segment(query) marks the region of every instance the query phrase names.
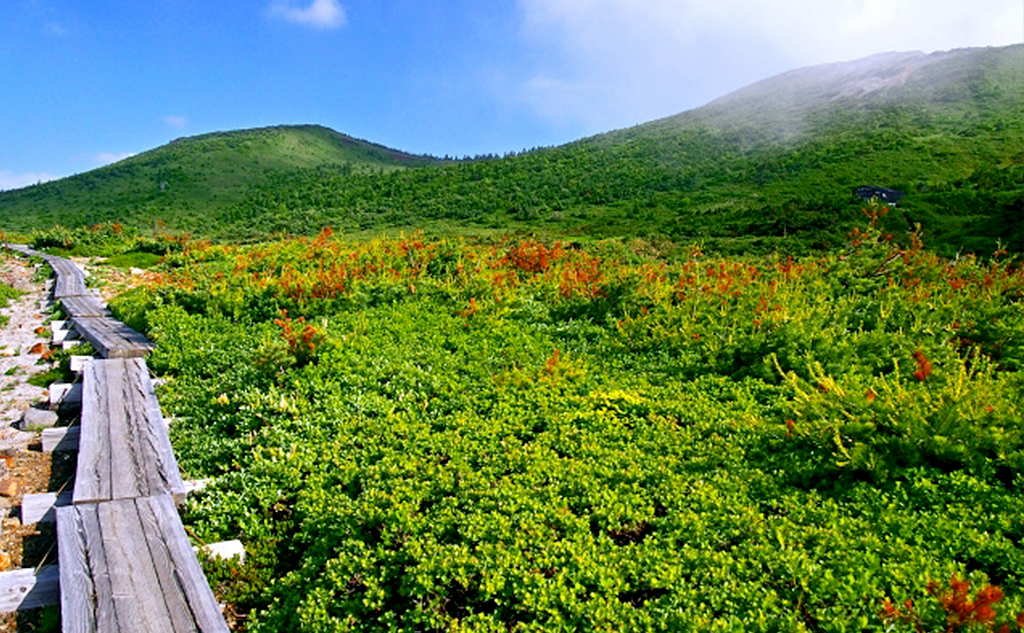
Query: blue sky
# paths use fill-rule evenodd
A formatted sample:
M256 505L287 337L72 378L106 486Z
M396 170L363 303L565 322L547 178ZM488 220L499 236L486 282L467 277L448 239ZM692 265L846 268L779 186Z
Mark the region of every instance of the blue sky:
M853 59L878 52L1011 44L1024 40L1024 3L1017 0L512 0L3 0L0 4L0 190L85 171L181 137L212 131L291 123L316 123L409 152L460 156L552 145L678 113L768 76L797 67Z

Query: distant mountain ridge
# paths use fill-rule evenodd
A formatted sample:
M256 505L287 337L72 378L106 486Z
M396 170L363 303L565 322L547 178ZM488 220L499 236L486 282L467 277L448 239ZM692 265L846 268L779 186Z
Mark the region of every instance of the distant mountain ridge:
M369 169L388 170L439 164L440 160L431 157L414 155L346 135L320 125L281 125L243 130L211 133L176 139L167 144L92 171L14 191L0 192L0 225L19 230L62 223L72 226L107 221L119 221L140 226L156 222L178 229L201 230L203 214L210 209L232 204L243 198L252 187L304 170L344 173ZM199 221L189 220L197 213Z
M285 126L209 134L180 140L87 174L0 194L0 228L12 229L118 221L145 227L155 223L221 239L257 239L278 232L314 232L326 224L342 230L426 229L439 232L522 231L578 238L640 235L734 251L776 249L800 251L837 244L860 219L861 202L852 192L862 184L894 188L907 194L885 222L898 237L920 222L933 242L952 253L961 248L990 253L1000 241L1016 251L1024 247L1024 45L931 53L888 53L854 61L796 69L737 90L700 108L629 128L502 159L456 162L411 155L316 126Z
M809 116L838 109L860 109L902 103L945 102L948 106L960 101L966 110L986 91L975 92L971 90L991 83L1011 92L1005 97L1024 99L1024 43L1012 46L960 49L927 54L920 51L882 53L852 61L831 63L795 69L754 83L718 98L701 107L630 128L634 131L654 131L668 127L700 123L721 129L731 127L762 128L769 127L787 139L803 127L800 123Z

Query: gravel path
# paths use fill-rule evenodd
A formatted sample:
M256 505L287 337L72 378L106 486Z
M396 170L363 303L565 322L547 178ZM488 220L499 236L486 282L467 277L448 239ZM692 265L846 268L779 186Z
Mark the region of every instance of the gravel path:
M0 331L0 451L9 448L23 448L35 438L35 434L22 432L10 426L21 419L23 412L34 404L45 399L48 394L44 388L31 385L26 380L33 374L49 370L49 363L40 363L42 352L48 348L49 328L42 329L46 335L37 334L48 317L43 308L46 290L43 283L31 281L36 268L19 257L4 257L0 262L0 281L26 293L0 312L9 317L9 321Z
M39 434L20 431L14 425L21 420L23 412L35 404L48 401L46 388L29 385L28 378L32 375L50 370L50 364L43 359L50 337L46 299L46 283L32 281L37 268L26 260L0 251L0 281L26 293L0 310L9 319L0 329L0 458L7 462L13 484L0 499L0 570L33 567L43 563L53 563L56 556L54 524L23 525L18 517L23 494L43 492L57 488L73 476L74 461L70 454L62 454L59 458L39 452ZM53 629L54 611L50 609L0 614L0 633L26 632Z

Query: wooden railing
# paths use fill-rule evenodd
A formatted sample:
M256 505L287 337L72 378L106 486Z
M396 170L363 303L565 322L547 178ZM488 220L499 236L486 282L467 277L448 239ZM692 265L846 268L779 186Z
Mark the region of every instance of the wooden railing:
M227 632L227 627L174 506L184 500L185 490L144 358L154 347L144 336L110 317L97 298L87 292L83 273L71 261L8 244L9 249L44 258L57 274L52 291L78 332L91 343L102 358L90 361L84 368L78 462L72 504L56 509L62 631L84 633L210 631Z

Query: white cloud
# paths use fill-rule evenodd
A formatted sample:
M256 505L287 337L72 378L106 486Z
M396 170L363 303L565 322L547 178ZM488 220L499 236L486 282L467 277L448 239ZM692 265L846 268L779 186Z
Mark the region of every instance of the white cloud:
M315 0L306 8L298 8L291 6L290 2L284 1L272 3L269 11L271 16L282 18L290 22L319 29L337 28L346 24L347 18L344 9L337 0Z
M185 128L188 124L188 119L182 116L174 115L167 115L162 118L163 122L169 126L176 128Z
M0 170L0 191L21 188L39 183L58 179L61 177L47 173L17 173L7 170Z
M572 120L594 131L636 123L697 106L751 82L795 67L853 59L885 51L923 50L927 52L972 46L1003 45L1021 41L1024 6L1019 0L839 0L776 0L770 3L759 0L519 0L525 40L541 53L532 77L521 85L521 97L543 117L559 122Z
M134 153L102 153L92 157L93 162L99 165L105 165L123 160L135 155Z

